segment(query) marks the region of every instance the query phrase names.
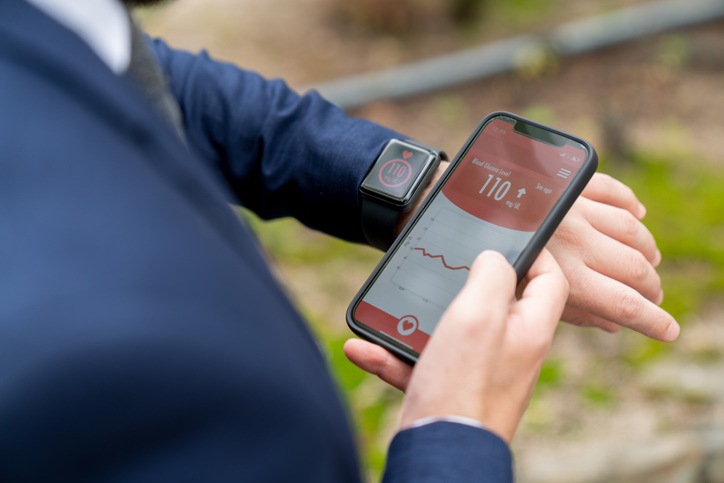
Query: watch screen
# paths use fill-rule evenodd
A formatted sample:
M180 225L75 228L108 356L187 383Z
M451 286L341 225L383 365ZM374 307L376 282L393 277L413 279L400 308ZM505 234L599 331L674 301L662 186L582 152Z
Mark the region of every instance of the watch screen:
M433 158L430 152L400 141L393 140L387 145L382 154L362 184L363 188L402 203L408 200L418 179Z

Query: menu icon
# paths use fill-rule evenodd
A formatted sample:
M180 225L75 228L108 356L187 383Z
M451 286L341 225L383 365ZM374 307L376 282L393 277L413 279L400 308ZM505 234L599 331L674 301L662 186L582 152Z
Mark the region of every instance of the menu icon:
M562 178L567 179L571 173L571 171L563 168L561 168L558 173L557 176L558 176Z

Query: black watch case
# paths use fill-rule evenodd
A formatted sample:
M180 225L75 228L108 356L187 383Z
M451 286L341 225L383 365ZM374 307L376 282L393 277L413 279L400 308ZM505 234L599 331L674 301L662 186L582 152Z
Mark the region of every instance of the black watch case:
M362 183L360 189L362 196L375 202L403 211L415 201L419 195L419 188L423 182L427 182L439 162L439 156L435 151L404 141L392 139L387 144L379 157Z

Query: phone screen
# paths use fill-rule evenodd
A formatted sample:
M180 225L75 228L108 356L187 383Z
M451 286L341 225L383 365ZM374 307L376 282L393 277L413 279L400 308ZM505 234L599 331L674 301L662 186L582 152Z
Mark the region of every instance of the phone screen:
M357 322L385 335L402 348L418 353L422 351L444 311L464 285L472 263L480 252L489 249L500 251L513 265L588 157L587 150L582 144L551 133L548 138L557 144L546 143L532 137L530 128L546 135L542 130L505 116L497 116L489 120L447 177L445 183L389 258L354 310L353 315Z

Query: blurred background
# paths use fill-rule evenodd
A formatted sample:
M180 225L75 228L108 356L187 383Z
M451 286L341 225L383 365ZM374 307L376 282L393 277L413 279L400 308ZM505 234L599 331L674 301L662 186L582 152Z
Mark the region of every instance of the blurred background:
M527 413L513 445L520 482L724 481L724 206L724 22L724 2L681 1L689 14L703 5L701 18L691 18L688 25L667 31L667 7L678 2L644 2L633 0L183 0L139 12L148 33L165 38L172 46L196 52L206 48L214 58L233 62L269 77L283 77L300 92L319 85L353 115L371 119L454 155L483 116L494 110L509 110L590 140L602 157L600 170L629 183L649 210L645 222L656 238L664 258L659 270L665 291L664 307L682 323L681 337L674 344L662 344L626 330L613 334L561 325ZM282 279L323 343L355 422L368 480L377 482L383 469L387 444L396 431L401 394L351 366L342 353L342 343L352 335L344 322L347 305L382 256L377 250L345 243L307 229L292 219L261 222L248 213ZM361 85L326 82L486 46L505 54L506 40L534 35L486 77L395 98L377 94L353 102L345 97L345 85L358 93ZM627 17L616 17L624 9L648 7L633 23L646 19L666 31L645 35L646 27L629 29L635 34L605 48L574 49L590 35L614 34ZM604 23L579 25L566 50L558 42L562 26L592 17ZM483 71L491 55L474 60Z

